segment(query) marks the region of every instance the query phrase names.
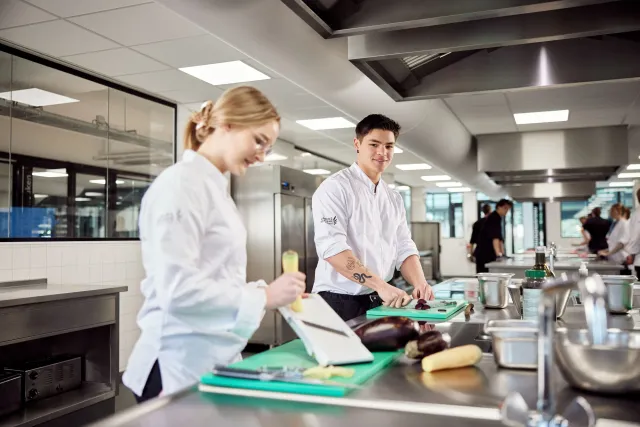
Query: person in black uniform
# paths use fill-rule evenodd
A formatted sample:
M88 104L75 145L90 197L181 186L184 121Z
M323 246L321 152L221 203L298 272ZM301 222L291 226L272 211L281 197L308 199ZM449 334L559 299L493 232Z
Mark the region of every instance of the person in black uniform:
M482 206L483 217L478 220L473 224L472 229L472 233L471 238L469 244L469 256L474 257L475 249L478 243L478 238L485 221L492 210L491 206L488 203ZM472 262L475 262L475 258L472 257Z
M607 235L611 227L611 222L601 218L601 209L597 207L592 210L592 216L584 223L583 228L585 230L590 234L590 239L588 243L589 252L596 255L599 251L608 249Z
M512 202L503 198L497 203L495 211L489 214L486 218L478 236L476 249L474 254L476 259L476 269L477 273L489 272L485 264L495 261L500 257L504 256L504 240L502 222L502 218L505 217L512 206Z

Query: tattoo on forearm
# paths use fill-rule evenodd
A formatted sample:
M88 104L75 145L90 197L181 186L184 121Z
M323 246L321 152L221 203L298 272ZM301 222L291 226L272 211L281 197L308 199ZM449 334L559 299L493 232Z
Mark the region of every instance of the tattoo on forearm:
M349 257L347 261L346 268L351 271L355 269L356 267L356 261L354 258L350 257Z
M359 283L364 284L366 281L366 279L369 279L373 277L364 274L356 273L353 276Z

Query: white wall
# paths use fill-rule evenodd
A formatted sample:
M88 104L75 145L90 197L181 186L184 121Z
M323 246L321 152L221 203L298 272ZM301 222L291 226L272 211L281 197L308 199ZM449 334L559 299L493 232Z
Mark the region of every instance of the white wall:
M475 264L469 262L466 256L467 253L466 244L470 241L473 223L478 219L477 203L476 192L464 193L463 204L464 238L442 238L441 266L441 274L446 277L452 276L457 277L471 276L475 274Z
M112 242L101 242L68 242L0 243L0 282L42 278L47 278L50 287L54 289L62 284L83 285L128 286L128 292L120 294L120 371L124 370L131 351L140 333L135 320L143 299L138 286L144 275L141 258L140 241Z
M558 248L571 248L573 243L580 243L583 238L563 238L561 235L561 227L560 202L545 202L546 222L546 241L548 246L551 242L555 242Z

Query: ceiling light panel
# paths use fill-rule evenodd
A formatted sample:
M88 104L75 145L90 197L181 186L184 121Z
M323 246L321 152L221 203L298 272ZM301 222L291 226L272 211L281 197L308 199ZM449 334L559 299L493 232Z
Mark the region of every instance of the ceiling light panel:
M531 112L527 113L518 113L514 114L515 123L519 125L530 124L544 123L561 122L567 121L569 116L569 110L556 110L554 111Z
M634 186L634 182L632 181L620 181L618 182L613 182L609 183L609 186L612 187L632 187Z
M47 178L56 178L67 177L68 175L65 168L61 169L51 169L44 171L33 172L32 175L36 177Z
M628 164L627 170L640 170L640 164L630 164L629 166Z
M285 160L289 157L275 153L271 153L265 157L265 161L278 161Z
M400 154L404 152L405 151L400 148L396 146L394 146L394 154Z
M179 70L214 86L247 82L270 79L270 77L241 61L230 61L221 63L195 66L179 68Z
M79 102L79 100L36 88L20 90L0 93L0 98L28 105L39 107L49 106L62 104Z
M452 178L447 175L430 175L426 176L421 176L421 179L428 182L447 181L452 180L450 179Z
M295 122L312 130L323 130L338 129L355 128L356 125L342 117L333 117L329 118L314 119L304 120L298 120Z
M640 172L624 172L626 173L622 173L618 174L618 178L623 179L636 178L640 178Z
M304 169L303 172L313 175L327 175L331 173L329 170L321 169Z
M444 188L461 187L462 187L462 184L458 182L438 182L437 181L436 186Z
M470 192L471 190L470 188L466 187L462 187L458 188L448 188L447 191L452 192Z
M425 163L418 163L414 164L400 164L396 165L396 168L406 171L424 170L428 170L432 168L431 166Z

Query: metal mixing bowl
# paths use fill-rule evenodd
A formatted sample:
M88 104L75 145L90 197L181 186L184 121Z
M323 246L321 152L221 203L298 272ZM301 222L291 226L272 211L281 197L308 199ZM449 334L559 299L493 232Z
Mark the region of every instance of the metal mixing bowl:
M511 279L515 275L510 273L479 273L477 275L479 284L478 289L480 301L485 308L494 308L503 309L507 307L509 301L507 289Z
M608 329L605 345L597 346L590 344L588 331L584 329L580 330L576 329L558 328L554 345L557 364L566 381L574 387L592 392L616 394L640 391L640 331L625 331L617 329Z

